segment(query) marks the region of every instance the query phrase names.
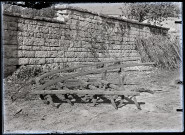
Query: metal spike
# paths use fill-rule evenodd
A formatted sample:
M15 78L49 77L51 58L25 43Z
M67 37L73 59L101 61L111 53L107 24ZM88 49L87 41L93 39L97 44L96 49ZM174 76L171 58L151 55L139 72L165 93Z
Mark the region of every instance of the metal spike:
M124 99L124 95L122 95L121 98L121 100L118 106L118 108L122 106Z
M110 99L113 106L116 110L118 109L115 102L114 98L111 96Z
M134 95L133 100L138 109L141 110L141 108L137 101L135 96Z

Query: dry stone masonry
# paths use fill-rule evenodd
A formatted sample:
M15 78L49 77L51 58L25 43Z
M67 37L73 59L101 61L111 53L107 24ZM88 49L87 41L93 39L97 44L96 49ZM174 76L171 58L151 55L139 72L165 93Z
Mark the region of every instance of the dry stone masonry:
M138 36L146 37L155 34L160 34L163 36L167 35L168 29L166 28L145 24L123 19L90 12L86 10L81 9L68 6L60 6L53 8L48 8L48 14L39 10L32 9L9 5L3 5L3 29L4 65L4 70L5 76L10 74L16 70L20 65L41 66L46 70L50 69L61 68L82 63L88 63L100 61L105 61L113 59L136 58L140 57L138 53L135 49L134 39Z

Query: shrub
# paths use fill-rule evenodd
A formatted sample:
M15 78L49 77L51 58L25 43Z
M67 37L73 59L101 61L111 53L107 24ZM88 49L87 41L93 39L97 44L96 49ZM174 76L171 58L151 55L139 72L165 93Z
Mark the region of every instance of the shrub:
M43 69L41 67L37 66L31 66L33 67L27 66L21 66L13 75L18 79L23 80L27 80L33 77L38 76L42 71L43 73Z

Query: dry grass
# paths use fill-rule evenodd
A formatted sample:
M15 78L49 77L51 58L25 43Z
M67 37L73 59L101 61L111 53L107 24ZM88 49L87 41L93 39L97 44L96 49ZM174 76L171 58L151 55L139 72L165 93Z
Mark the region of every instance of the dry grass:
M14 72L12 76L10 76L18 80L25 81L23 80L28 80L33 77L35 77L42 73L43 71L43 69L41 67L37 66L31 66L33 67L29 66L22 66L15 72Z
M142 61L145 62L156 62L157 67L168 69L172 69L177 68L180 66L180 59L181 61L180 54L180 43L178 39L174 37L172 40L172 38L170 39L167 37L163 37L159 35L154 35L156 36L153 36L146 38L137 37L135 41L136 47L136 48L139 52L141 56Z

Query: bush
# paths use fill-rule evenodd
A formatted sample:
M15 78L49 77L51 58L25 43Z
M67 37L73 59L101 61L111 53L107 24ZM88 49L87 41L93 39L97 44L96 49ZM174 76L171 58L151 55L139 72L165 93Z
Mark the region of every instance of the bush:
M146 38L137 37L135 41L136 47L141 56L142 62L156 62L157 66L162 68L171 69L178 68L180 65L180 59L181 61L180 54L180 43L177 38L170 39L166 36L167 37L164 37L160 35L153 35L153 36Z
M44 71L43 70L41 67L37 66L29 67L31 66L22 66L12 75L14 76L18 79L23 80L27 80L33 77L37 76Z

